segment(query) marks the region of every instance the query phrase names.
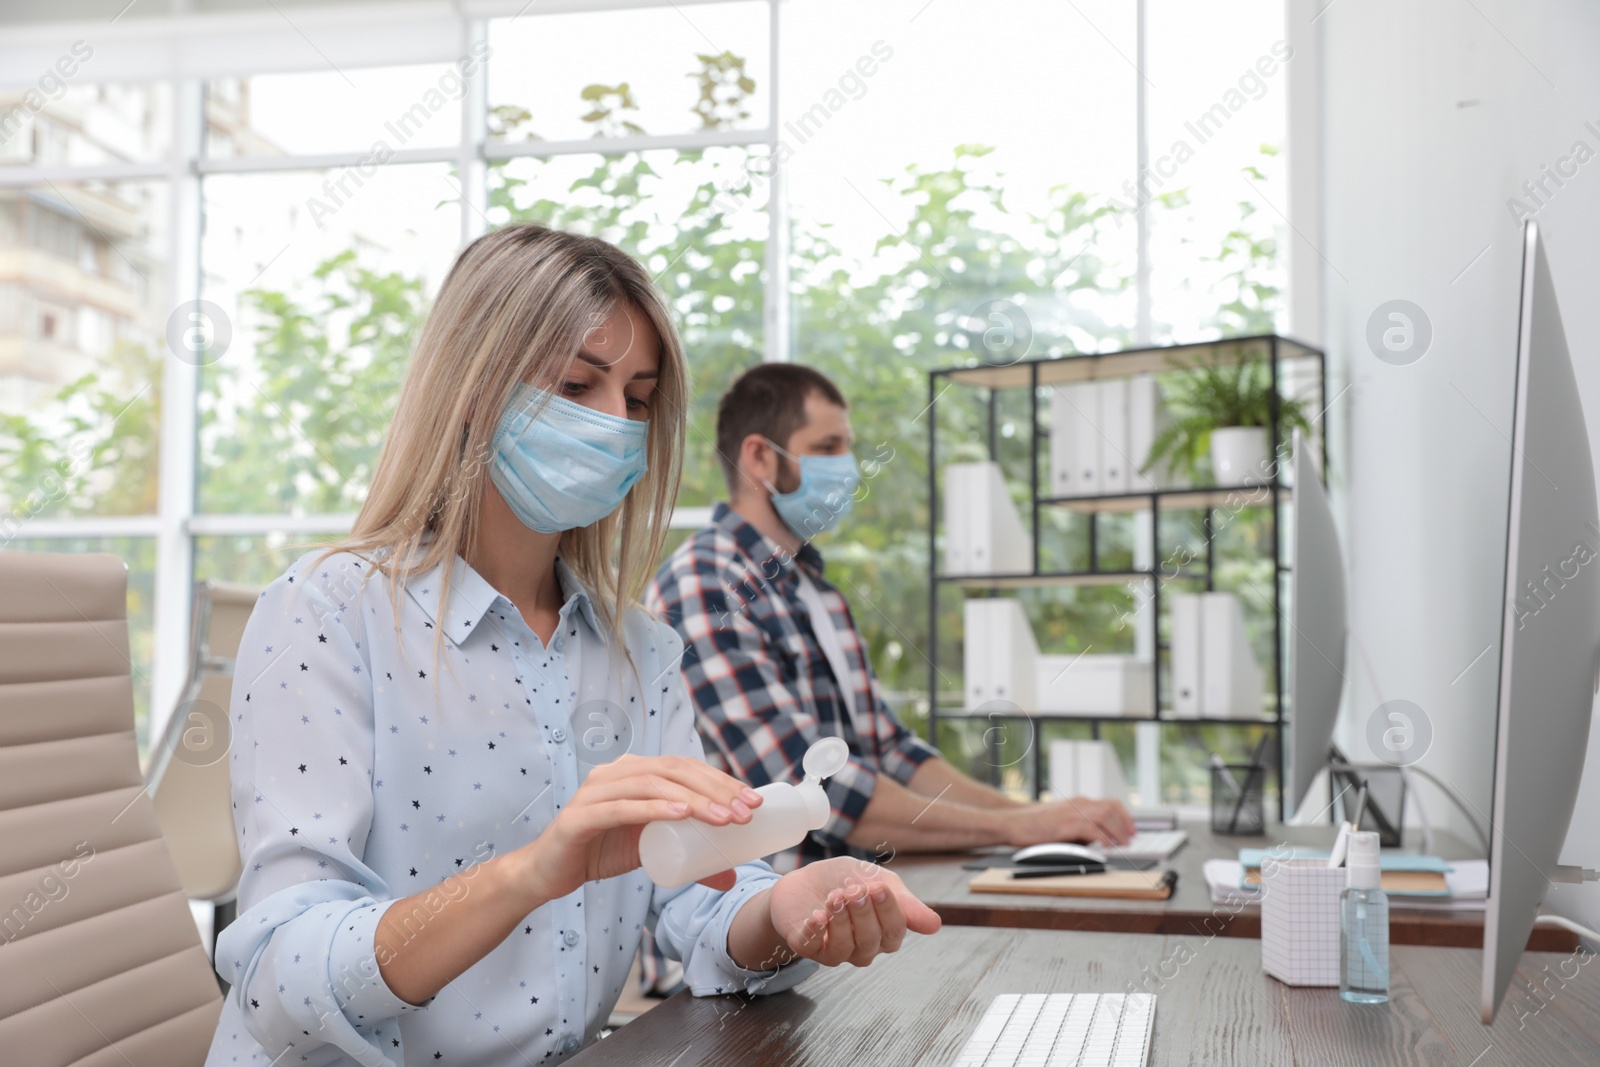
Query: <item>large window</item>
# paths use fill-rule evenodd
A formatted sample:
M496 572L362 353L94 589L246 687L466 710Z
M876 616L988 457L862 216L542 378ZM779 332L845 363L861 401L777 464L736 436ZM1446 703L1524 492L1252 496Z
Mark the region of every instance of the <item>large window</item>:
M739 0L672 4L641 1L638 9L542 12L508 3L501 17L451 20L429 44L368 14L359 47L319 22L262 45L254 70L204 80L95 85L90 62L40 108L20 91L0 94L0 497L7 548L115 551L129 561L137 597L134 648L141 729L160 728L183 682L190 584L199 578L264 583L307 546L347 530L369 482L416 332L457 249L484 229L524 219L603 236L640 257L678 314L694 382L679 526L693 526L724 492L712 441L717 394L743 368L765 358L810 362L834 378L849 397L863 452L881 457L869 496L825 547L832 572L852 599L890 696L913 722L927 713L926 371L979 356L988 333L972 324L992 300L1009 301L1033 357L1270 328L1281 303L1283 33L1278 5L1259 1L1201 13L1167 0L855 3L844 0ZM1101 640L1116 590L1080 590L1041 608L1042 627L1061 649ZM1191 750L1234 742L1171 730L1162 773L1169 784L1188 780ZM978 410L952 416L972 432L946 458L985 453ZM1002 451L1025 438L1025 406L999 412ZM1134 730L1108 733L1133 765ZM959 670L953 627L939 659ZM953 758L980 752L956 731ZM1111 530L1100 551L1133 551Z

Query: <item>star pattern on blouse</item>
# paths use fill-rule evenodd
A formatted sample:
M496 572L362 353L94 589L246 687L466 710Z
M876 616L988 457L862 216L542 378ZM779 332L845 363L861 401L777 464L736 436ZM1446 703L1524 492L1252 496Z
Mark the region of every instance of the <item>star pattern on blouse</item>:
M235 754L255 752L252 781L240 787L257 802L236 814L248 866L240 907L260 885L346 886L367 869L387 884L389 897L423 893L449 875L468 879L481 860L532 842L577 790L589 768L577 756L581 739L568 708L581 704L579 661L601 648L596 633L577 624L594 618L578 596L568 596L554 639L545 644L497 593L475 604L454 583L450 607L439 615L438 597L402 597L392 615L387 586L377 580L360 601L342 568L286 592L287 580L268 590L257 613L280 612L279 630L260 628L251 649L289 650L289 626L310 614L319 627L316 653L266 663L241 654L238 673L260 679L241 705ZM488 1022L519 1048L525 1040L543 1044L546 1059L566 1054L565 1044L603 1021L608 1004L624 983L653 900L648 881L638 877L587 882L578 893L542 906L496 958L511 998L475 1006L443 998L421 1014L404 1007L412 1053L442 1061L460 1037L459 1023ZM278 959L273 984L285 1000L327 1003L328 940L314 951ZM677 692L658 683L628 701L653 720L664 709L688 707L679 679ZM601 932L565 945L568 931L584 931L583 905L597 901L617 917ZM355 908L335 929L370 944L374 926L356 923L375 906ZM634 751L660 751L659 726L635 719ZM239 1063L260 1053L234 1014L231 1032ZM371 1038L394 1017L376 1015L349 1013L355 1027ZM274 913L262 936L313 920L315 908L297 921ZM252 1012L265 1002L261 986L250 986ZM309 942L274 939L270 944L298 950ZM357 882L357 891L384 900L383 891ZM295 787L276 794L270 784L288 778ZM544 774L530 775L529 761L545 760ZM576 977L577 995L558 993ZM545 788L531 801L532 777ZM301 832L308 819L324 834Z

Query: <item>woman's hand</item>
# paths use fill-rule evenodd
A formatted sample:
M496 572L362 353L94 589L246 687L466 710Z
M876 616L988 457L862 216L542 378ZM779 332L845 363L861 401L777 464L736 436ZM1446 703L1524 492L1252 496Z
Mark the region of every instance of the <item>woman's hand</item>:
M782 877L768 892L767 906L774 929L793 954L831 967L844 963L863 967L881 953L898 951L907 930L930 935L941 927L940 917L908 891L896 874L863 860L842 857L812 863Z
M678 821L692 817L713 826L748 822L762 798L754 789L697 759L686 757L641 757L625 755L591 769L582 786L539 837L523 849L528 887L541 900L559 899L589 881L613 877L640 868L639 839L644 826L654 821ZM725 891L733 886L737 876L730 870L701 880L703 884Z

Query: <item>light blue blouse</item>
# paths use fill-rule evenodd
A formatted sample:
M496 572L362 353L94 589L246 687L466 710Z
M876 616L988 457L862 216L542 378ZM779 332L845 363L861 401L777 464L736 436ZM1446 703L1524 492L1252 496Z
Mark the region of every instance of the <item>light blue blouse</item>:
M696 995L788 989L816 969L808 960L763 973L740 968L727 954L727 931L738 908L777 878L762 862L740 866L738 885L725 894L697 885L665 891L641 872L591 883L532 912L500 945L420 1007L405 1003L383 981L372 946L379 918L392 904L462 872L468 897L474 864L533 841L580 786L589 767L620 753L702 755L679 665L681 643L672 628L637 610L628 612L623 635L637 669L609 670L605 629L586 591L563 562L556 562L564 600L553 641L546 648L506 597L457 557L445 614L438 615L441 568L408 579L395 603L390 579L353 555L311 553L266 588L245 629L235 667L230 753L235 823L243 862L238 919L218 938L216 969L231 985L207 1063L535 1065L560 1061L596 1036L622 990L644 928L652 928L668 955L684 960L686 981ZM436 893L402 922L402 929L419 929L444 899Z

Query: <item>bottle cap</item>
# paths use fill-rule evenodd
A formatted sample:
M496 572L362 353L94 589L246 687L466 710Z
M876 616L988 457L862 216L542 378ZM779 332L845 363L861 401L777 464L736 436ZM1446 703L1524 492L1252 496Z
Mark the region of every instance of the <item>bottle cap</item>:
M1378 889L1381 885L1380 850L1379 833L1366 831L1350 833L1346 864L1348 872L1347 887L1361 889Z
M837 774L847 765L850 754L848 743L842 737L830 736L821 739L810 746L803 757L802 762L806 782L814 783Z

